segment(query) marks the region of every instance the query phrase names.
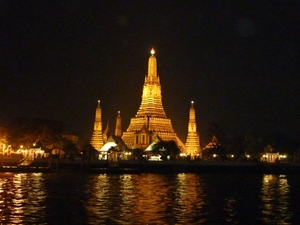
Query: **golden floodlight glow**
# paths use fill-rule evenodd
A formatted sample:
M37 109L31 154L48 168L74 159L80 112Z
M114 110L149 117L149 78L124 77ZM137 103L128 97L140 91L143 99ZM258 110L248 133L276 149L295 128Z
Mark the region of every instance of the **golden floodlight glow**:
M102 120L101 113L102 115L100 104L100 98L98 101L97 109L96 107L95 114L94 129L91 140L90 144L99 151L100 149L103 145L102 127Z
M190 154L191 158L197 157L199 153L199 157L202 158L202 151L200 148L200 140L199 136L197 132L196 117L196 113L194 107L194 102L192 99L191 104L191 106L189 112L188 132L188 133L185 146L186 148L187 153Z
M155 51L153 47L151 50L151 54L154 55L155 53Z
M130 123L126 131L123 133L122 138L127 147L132 148L148 149L147 146L149 147L156 139L160 139L168 141L171 140L175 141L179 148L185 152L185 147L184 145L175 132L171 123L171 120L167 117L162 104L162 100L160 78L157 73L157 60L154 54L156 54L153 47L150 52L151 54L148 60L148 72L145 76L142 94L142 99L141 104L135 116L136 117L131 118Z

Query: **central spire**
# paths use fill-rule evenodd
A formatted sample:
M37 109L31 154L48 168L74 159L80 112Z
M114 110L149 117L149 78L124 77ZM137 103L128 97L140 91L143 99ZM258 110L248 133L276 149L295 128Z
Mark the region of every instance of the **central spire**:
M161 117L166 118L166 116L162 103L161 88L159 76L157 74L157 62L154 49L152 48L148 63L148 73L145 77L145 80L143 88L142 101L139 111L137 113L138 116L144 116L155 115Z
M171 121L166 115L163 107L161 89L160 78L157 72L157 62L154 49L152 48L148 63L148 73L145 77L143 88L141 105L136 115L131 120L126 132L123 132L122 138L128 147L132 148L133 147L137 148L146 149L152 142L157 136L164 141L168 141L172 140L176 142L179 148L185 151L184 145L175 132L172 126Z

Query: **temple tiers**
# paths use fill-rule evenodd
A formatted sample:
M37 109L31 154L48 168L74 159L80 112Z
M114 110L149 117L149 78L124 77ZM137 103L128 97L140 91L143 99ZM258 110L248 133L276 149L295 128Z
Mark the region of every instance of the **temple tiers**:
M200 139L198 131L197 133L196 117L194 105L194 103L192 100L189 115L188 134L185 147L186 147L187 154L194 158L198 155L201 159L202 157L202 152L200 146Z
M97 150L100 150L104 143L103 142L102 124L102 117L101 113L100 100L98 100L98 107L97 105L95 116L94 129L90 144Z
M179 139L172 126L171 121L166 115L162 104L162 100L160 80L159 76L157 74L157 61L155 55L154 49L151 50L151 55L148 62L148 73L145 77L142 96L142 101L139 109L135 117L131 119L130 123L127 129L123 134L122 138L127 146L130 148L135 148L146 149L152 142L157 135L163 140L166 141L174 140L183 153L185 151L185 147L181 140Z

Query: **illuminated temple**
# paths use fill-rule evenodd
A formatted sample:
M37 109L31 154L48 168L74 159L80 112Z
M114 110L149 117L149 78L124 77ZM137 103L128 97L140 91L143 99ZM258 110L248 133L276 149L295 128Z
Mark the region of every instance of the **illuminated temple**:
M122 138L127 146L130 148L135 148L146 149L153 141L157 135L163 140L166 141L174 140L181 151L185 153L185 147L181 140L180 140L175 132L171 123L171 120L167 117L162 104L162 100L160 79L157 73L157 61L155 55L154 49L151 50L151 55L148 62L148 73L145 77L142 96L142 101L139 109L137 113L133 119L132 117L126 132L123 132Z
M191 103L190 113L189 111L189 116L188 133L186 143L185 145L187 154L194 158L198 156L200 157L198 158L202 158L202 152L200 146L200 139L198 131L197 133L196 117L194 105L194 104L193 100Z
M95 116L94 129L90 144L95 148L95 149L100 150L100 149L103 145L103 140L102 123L102 117L101 113L100 100L98 100L98 104L96 109Z

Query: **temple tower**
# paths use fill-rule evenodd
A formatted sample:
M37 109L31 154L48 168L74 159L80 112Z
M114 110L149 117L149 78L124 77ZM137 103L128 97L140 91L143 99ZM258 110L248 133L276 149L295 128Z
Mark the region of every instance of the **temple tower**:
M123 134L122 138L127 146L131 148L133 147L138 148L144 149L148 147L152 142L157 135L163 140L166 141L174 140L183 153L185 151L185 147L181 140L179 139L172 126L171 121L166 115L162 103L161 87L160 83L160 79L157 73L157 62L154 49L151 50L151 55L148 62L148 73L145 77L143 88L142 99L141 105L135 117L131 119L129 126Z
M101 150L100 149L103 145L102 122L102 117L101 113L100 100L98 100L98 107L97 105L95 116L94 129L90 144L97 150Z
M115 136L121 137L122 136L122 132L121 121L120 111L118 111L118 115L116 121Z
M202 152L200 146L200 139L199 134L197 131L196 121L196 117L194 105L194 103L192 100L191 104L190 113L189 111L189 116L188 133L185 147L186 147L187 154L191 156L192 160L193 159L197 156L200 156L198 157L202 158Z

